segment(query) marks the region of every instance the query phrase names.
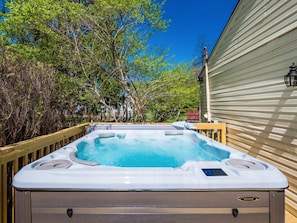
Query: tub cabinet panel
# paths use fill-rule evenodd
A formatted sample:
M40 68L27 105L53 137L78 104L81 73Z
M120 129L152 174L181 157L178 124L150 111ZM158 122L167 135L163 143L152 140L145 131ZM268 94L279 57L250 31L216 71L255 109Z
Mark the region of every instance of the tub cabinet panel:
M16 194L19 198L16 205L16 215L23 215L27 220L19 216L17 223L27 223L67 222L76 223L80 222L97 223L128 223L146 223L150 222L161 223L212 223L217 221L221 222L260 223L284 223L284 191L30 191L18 191ZM30 206L24 210L22 206L25 204Z
M60 223L64 223L68 222L75 223L111 223L199 223L213 223L217 222L228 223L234 222L245 223L264 223L269 222L269 217L257 214L255 215L250 215L239 217L235 220L232 216L220 215L216 214L216 215L210 214L212 215L163 215L152 214L146 215L147 214L137 215L133 215L125 214L123 215L81 215L73 216L73 218L69 219L64 216L55 215L49 216L45 218L45 216L36 216L33 218L33 222L51 223L55 222Z
M190 208L194 207L199 208L211 207L224 208L228 208L232 207L236 208L247 207L269 207L269 192L249 191L179 191L123 191L79 192L65 192L61 191L59 192L32 192L31 196L33 208L52 207L86 207L84 208L93 207L100 207L104 208L113 207L148 207L171 208Z

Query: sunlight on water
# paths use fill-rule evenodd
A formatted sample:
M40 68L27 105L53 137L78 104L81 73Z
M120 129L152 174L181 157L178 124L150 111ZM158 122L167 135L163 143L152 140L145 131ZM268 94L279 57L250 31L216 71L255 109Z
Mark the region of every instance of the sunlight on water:
M201 147L198 142L198 138L194 135L190 136L181 135L175 136L165 136L160 139L150 138L140 138L126 139L121 135L117 135L116 137L106 138L95 138L94 143L83 142L79 143L77 156L81 159L98 162L102 165L125 167L178 167L182 165L187 161L192 160L221 160L229 157L229 153L213 153L214 149L209 152Z

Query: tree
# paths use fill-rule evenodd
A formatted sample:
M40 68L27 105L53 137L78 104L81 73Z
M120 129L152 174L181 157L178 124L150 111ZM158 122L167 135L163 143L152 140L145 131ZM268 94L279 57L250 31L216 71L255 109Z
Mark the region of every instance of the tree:
M209 54L212 50L214 44L208 42L205 36L200 36L199 38L198 36L196 47L197 54L198 56L194 59L193 64L194 67L199 68L203 67L206 58L207 60L208 58Z
M0 110L0 146L13 143L40 135L55 131L63 127L63 116L60 108L53 106L59 99L60 96L59 91L56 87L55 72L52 68L36 62L31 62L25 61L17 55L12 55L4 50L6 49L2 47L0 70L0 99L1 103Z
M199 86L197 83L195 74L196 74L195 68L190 68L190 65L186 64L180 64L167 71L161 81L163 83L167 83L163 87L159 88L154 93L155 97L154 100L150 101L148 107L154 121L161 122L167 120L179 120L180 116L190 110L198 108L199 100Z
M126 97L132 104L136 113L144 122L144 112L141 102L140 94L134 84L138 71L131 71L130 67L134 67L135 57L146 50L145 45L147 40L156 30L165 29L167 22L162 19L162 13L161 9L163 4L153 0L103 0L99 1L39 0L30 1L16 0L7 5L10 9L10 13L5 13L5 21L0 27L8 43L15 42L10 47L22 54L26 58L48 64L71 79L75 80L75 85L79 85L77 89L83 89L83 93L95 96L100 103L110 109L116 105L120 104L121 95L124 93Z

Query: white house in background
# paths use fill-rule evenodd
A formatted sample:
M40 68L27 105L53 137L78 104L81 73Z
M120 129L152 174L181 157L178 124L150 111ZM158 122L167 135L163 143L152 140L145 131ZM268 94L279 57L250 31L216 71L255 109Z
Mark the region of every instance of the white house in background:
M290 186L286 193L286 209L297 217L297 87L287 87L284 82L284 75L288 74L292 63L297 64L297 0L239 0L231 16L202 71L200 76L201 118L204 122L216 120L227 123L227 144L232 147L275 165L287 176Z

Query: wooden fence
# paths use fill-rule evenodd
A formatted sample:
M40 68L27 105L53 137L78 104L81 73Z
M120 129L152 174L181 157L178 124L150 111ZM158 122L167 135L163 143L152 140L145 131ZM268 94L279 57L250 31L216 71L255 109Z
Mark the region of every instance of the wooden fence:
M198 123L194 124L196 131L201 134L205 135L208 137L220 142L224 144L226 144L226 123Z
M34 139L24 141L11 145L0 148L0 216L0 223L14 223L14 190L12 186L12 181L14 176L16 172L26 165L34 161L39 158L44 156L85 135L85 128L89 123L84 124L80 125L63 130L59 131L55 133L34 138Z

